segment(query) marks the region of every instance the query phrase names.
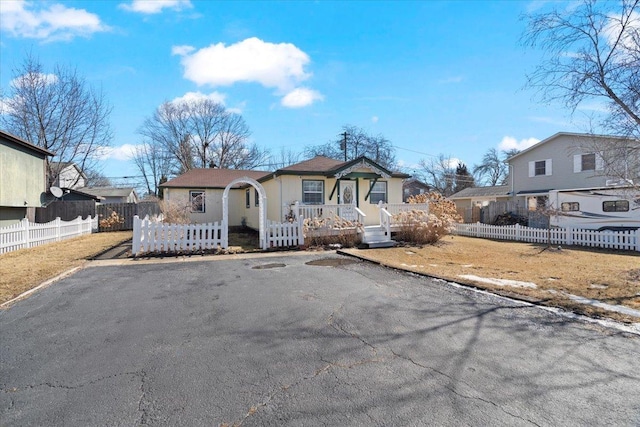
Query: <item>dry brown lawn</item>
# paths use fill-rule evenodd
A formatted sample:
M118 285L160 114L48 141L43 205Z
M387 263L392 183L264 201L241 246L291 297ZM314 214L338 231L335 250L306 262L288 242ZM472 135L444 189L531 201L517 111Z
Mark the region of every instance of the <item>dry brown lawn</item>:
M89 259L108 249L132 238L132 232L127 231L120 232L96 233L32 248L15 251L0 255L0 303L10 300L45 281L75 267L81 266Z
M358 255L363 256L388 266L407 270L470 285L504 295L511 296L552 306L561 307L583 314L606 317L625 322L640 322L640 318L617 313L572 301L566 294L576 295L614 305L622 305L640 311L640 252L610 251L571 247L545 249L545 245L490 240L456 236L448 236L436 244L419 247L399 247L387 249L349 250ZM535 288L507 286L487 283L479 279L504 279L535 284ZM476 276L471 278L461 276Z

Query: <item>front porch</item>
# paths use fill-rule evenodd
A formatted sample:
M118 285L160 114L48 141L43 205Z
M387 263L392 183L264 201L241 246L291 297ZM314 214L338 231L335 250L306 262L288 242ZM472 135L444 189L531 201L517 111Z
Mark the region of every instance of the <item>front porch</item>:
M427 215L429 211L428 203L419 204L401 203L381 203L376 204L377 216L367 216L363 211L353 204L336 204L306 205L298 203L290 206L289 221L298 221L300 218L303 222L304 235L311 237L357 233L359 241L368 248L393 246L395 243L391 238L393 232L398 231L403 224L399 220L400 212L416 211L423 215Z

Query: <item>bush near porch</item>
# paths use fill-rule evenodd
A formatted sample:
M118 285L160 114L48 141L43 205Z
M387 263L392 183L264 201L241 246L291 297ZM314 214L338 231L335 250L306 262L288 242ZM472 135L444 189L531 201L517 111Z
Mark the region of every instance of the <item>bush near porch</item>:
M454 203L446 199L438 193L433 192L409 197L408 204L420 204L429 203L429 212L415 209L401 212L393 216L393 222L399 226L399 230L395 233L395 238L403 242L414 244L432 244L438 241L455 230L454 224L458 222L462 222L462 218L458 214Z

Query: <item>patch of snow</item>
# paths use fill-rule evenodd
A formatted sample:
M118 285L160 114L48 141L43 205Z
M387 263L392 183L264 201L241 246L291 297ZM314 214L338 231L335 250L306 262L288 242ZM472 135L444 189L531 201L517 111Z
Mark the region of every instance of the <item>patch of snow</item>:
M606 289L609 287L605 285L590 284L590 288L595 289Z
M465 268L469 268L473 266L473 264L468 264L466 265L461 265L461 267Z
M418 266L416 265L408 265L404 263L401 263L401 266L406 267L412 268L416 268Z
M532 288L534 289L538 287L535 283L529 282L518 281L506 279L486 278L481 277L473 275L460 275L458 276L468 280L473 280L478 282L491 284L499 286L504 286L524 288Z
M579 303L589 305L607 310L640 318L640 310L636 310L625 306L608 304L600 301L587 298L571 294L566 295L572 300Z
M438 265L436 264L429 264L429 266L434 267L438 267Z
M411 251L405 251L405 254L410 255L414 255L415 253Z

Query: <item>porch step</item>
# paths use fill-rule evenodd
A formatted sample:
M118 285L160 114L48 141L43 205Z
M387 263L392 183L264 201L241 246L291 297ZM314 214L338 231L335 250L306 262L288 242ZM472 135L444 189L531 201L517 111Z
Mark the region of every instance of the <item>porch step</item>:
M363 248L377 248L394 247L397 243L389 238L391 236L387 236L384 228L379 226L366 226L364 234L362 238L362 244L358 247Z

